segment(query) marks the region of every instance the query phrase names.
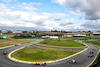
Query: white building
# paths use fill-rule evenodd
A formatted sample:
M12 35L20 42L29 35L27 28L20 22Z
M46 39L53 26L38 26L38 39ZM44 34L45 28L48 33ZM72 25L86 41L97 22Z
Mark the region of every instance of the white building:
M74 37L71 35L67 35L67 37Z
M28 31L32 33L34 32L32 31Z
M22 34L22 31L18 30L13 30L12 33L15 34Z
M93 32L93 35L100 35L100 32Z
M86 37L86 35L80 34L77 34L73 35L73 37Z
M1 30L3 34L4 33L8 33L8 30Z
M0 33L1 36L3 34L1 33Z
M32 35L32 37L35 37L35 35Z
M42 36L42 38L49 38L54 39L58 39L58 36Z

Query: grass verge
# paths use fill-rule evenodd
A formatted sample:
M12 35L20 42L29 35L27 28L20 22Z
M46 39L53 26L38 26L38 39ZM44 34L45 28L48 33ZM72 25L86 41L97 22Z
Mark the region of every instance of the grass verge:
M100 40L98 41L89 41L86 43L90 43L95 45L100 46Z
M62 52L77 52L82 50L84 49L67 49L59 48L55 48L45 47L37 46L33 46L33 48L35 48L45 50L57 51Z

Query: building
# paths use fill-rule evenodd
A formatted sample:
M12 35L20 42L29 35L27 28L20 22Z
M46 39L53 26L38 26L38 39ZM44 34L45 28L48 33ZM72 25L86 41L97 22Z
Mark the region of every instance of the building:
M77 34L73 35L73 37L86 37L86 35L82 34Z
M1 30L3 34L4 33L8 33L8 30Z
M1 33L0 33L1 36L3 34Z
M58 36L42 36L42 38L49 38L54 39L58 39Z
M98 36L100 35L100 32L93 32L94 37L95 35Z
M56 32L44 31L40 31L37 33L41 34L45 34L43 35L48 34L53 34L51 35L57 34L61 34L61 32Z
M71 35L67 35L67 37L74 37Z
M22 34L22 31L18 30L13 30L12 33L15 34Z
M31 33L33 33L33 31L28 31Z
M85 35L85 33L81 32L76 32L72 33L66 33L70 35L75 35L80 34L81 35Z

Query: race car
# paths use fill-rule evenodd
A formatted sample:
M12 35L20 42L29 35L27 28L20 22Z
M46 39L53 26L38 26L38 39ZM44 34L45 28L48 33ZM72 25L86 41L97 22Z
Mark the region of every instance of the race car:
M91 49L94 50L95 52L95 49Z
M95 52L90 51L89 53L93 54Z
M18 44L14 45L17 46L18 46Z
M90 58L94 56L95 55L90 55L87 57L91 57Z
M8 54L6 53L8 52L3 52L4 55Z
M72 64L76 63L76 60L72 59L74 60L67 61L68 65L69 63Z
M46 65L46 63L35 63L32 65Z

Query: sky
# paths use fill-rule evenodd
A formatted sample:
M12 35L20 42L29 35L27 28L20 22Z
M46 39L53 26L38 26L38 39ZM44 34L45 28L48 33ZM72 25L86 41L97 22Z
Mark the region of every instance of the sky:
M54 30L75 31L100 31L100 4L99 0L0 0L0 30L4 29L11 30L23 30L32 31L30 30L39 31L49 31Z

